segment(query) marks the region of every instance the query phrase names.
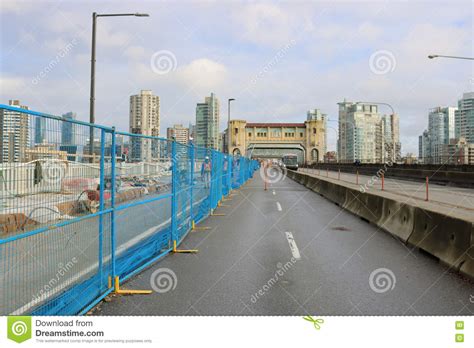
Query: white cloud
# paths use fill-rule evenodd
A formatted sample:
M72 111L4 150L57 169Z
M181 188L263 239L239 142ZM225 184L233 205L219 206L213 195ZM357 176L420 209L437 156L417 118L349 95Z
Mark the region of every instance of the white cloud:
M10 96L11 99L15 98L15 96L25 85L25 84L29 82L30 81L26 81L26 79L17 77L9 77L4 76L0 77L0 93L1 95ZM2 103L6 102L7 101L2 101Z
M0 13L23 13L32 9L38 4L33 1L15 0L2 0L0 3Z
M97 39L101 46L116 47L125 47L129 44L134 41L132 35L130 32L122 31L118 30L120 27L119 23L112 24L106 21L101 21L100 25L97 25Z
M187 65L178 68L176 72L177 78L186 86L191 87L206 94L211 91L221 88L226 80L228 75L227 68L223 65L207 58L201 58L193 61Z
M381 37L382 31L383 33L382 28L369 22L365 22L360 25L359 26L357 30L358 33L361 38L369 41L373 41Z
M279 7L275 5L264 3L257 3L255 4L247 5L235 13L234 19L238 30L242 38L253 43L267 45L274 47L280 46L288 42L292 36L292 29L289 15Z
M68 46L74 45L74 42L77 44L77 41L71 42L70 40L66 40L66 38L62 37L57 37L59 38L53 40L49 40L43 44L45 48L46 48L53 54L51 55L55 54L60 51L65 49L65 47L70 47Z
M48 16L41 17L40 20L41 24L50 31L58 34L79 34L86 31L90 30L90 26L85 27L86 23L89 24L91 20L84 22L83 18L79 17L76 13L69 11L56 9L52 9L48 12Z
M127 47L124 52L124 55L132 60L136 61L144 59L147 57L145 48L141 46L132 45L132 46Z

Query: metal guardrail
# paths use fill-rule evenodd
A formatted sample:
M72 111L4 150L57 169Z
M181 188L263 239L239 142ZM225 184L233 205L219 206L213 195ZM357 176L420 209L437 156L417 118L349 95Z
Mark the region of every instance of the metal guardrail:
M474 172L474 164L456 164L452 163L453 156L448 158L442 158L439 163L415 163L411 164L405 163L397 163L388 161L379 163L371 161L364 161L356 164L354 161L330 161L314 162L301 165L304 167L330 166L351 167L367 167L378 166L378 167L386 165L394 168L407 169L422 169L431 170L454 171Z
M174 244L179 245L195 223L205 218L231 190L239 187L249 179L258 166L258 162L242 157L235 157L213 150L174 142L162 138L119 132L112 128L49 115L29 110L0 105L0 110L4 123L0 133L0 314L68 315L85 313L113 290L109 282L116 277L123 281L172 251ZM91 128L94 134L93 154L88 139Z
M428 176L431 182L446 185L450 185L459 187L472 188L474 185L474 165L457 166L443 165L403 165L395 164L391 165L385 164L362 164L360 165L348 164L319 163L305 166L302 168L309 168L321 171L336 171L336 172L366 175L380 177L382 173L388 178L424 182Z

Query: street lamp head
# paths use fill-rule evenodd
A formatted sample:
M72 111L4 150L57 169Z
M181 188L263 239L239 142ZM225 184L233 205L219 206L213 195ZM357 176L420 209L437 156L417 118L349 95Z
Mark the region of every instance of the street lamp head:
M228 101L235 101L235 99L233 98L229 98Z
M438 55L428 55L429 60L430 59L433 59L438 57Z
M128 16L145 17L149 17L149 14L143 13L110 13L98 14L94 12L93 15L93 17L121 17Z

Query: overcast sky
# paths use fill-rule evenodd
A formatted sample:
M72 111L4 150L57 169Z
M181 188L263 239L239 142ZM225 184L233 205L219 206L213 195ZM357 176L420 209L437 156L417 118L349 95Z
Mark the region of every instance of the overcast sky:
M303 122L308 109L319 108L329 116L328 130L329 150L335 150L337 134L337 103L345 99L352 101L377 101L391 103L400 117L402 150L417 153L418 135L426 128L428 110L433 107L455 105L464 92L472 91L474 86L474 70L471 60L427 59L429 53L474 56L473 1L424 1L318 2L155 1L42 1L1 0L1 32L0 103L7 103L9 99L18 99L32 109L58 115L71 111L76 112L80 120L88 120L90 65L91 13L146 12L150 17L99 18L97 38L96 117L98 123L117 126L120 130L128 130L129 96L143 89L150 89L161 98L161 135L172 124L194 122L196 104L213 91L221 101L221 121L227 118L227 99L233 96L232 117L250 121Z

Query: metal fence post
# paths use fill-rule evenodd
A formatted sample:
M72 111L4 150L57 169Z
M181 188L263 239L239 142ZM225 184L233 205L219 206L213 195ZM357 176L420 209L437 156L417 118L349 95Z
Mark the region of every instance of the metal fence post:
M172 165L172 186L171 209L171 226L172 228L171 233L172 241L177 243L177 215L176 217L177 211L177 181L178 183L177 176L177 171L176 148L176 142L171 140L172 150L172 157L171 161Z
M103 214L101 213L104 209L104 196L105 180L104 176L105 168L105 130L101 128L100 145L100 157L99 190L99 209L100 213L99 218L99 248L98 252L99 282L99 290L103 283ZM91 133L94 131L91 125L92 130ZM93 153L90 154L93 155Z
M112 148L111 153L111 253L112 271L112 275L114 279L116 275L116 246L115 211L116 186L116 171L115 173L116 168L115 163L116 165L116 139L115 126L112 129L111 138L112 136L111 143Z
M193 197L194 177L195 153L194 148L194 144L191 143L190 148L190 194L189 192L190 200L190 216L191 224L194 220L193 207Z
M425 187L426 185L426 190L425 201L429 201L429 178L430 177L426 176L426 182Z
M220 189L220 181L221 163L220 159L221 157L219 152L216 152L216 181L215 200L216 208L218 205L219 197L220 197L219 193Z
M214 198L215 184L214 180L216 175L216 160L215 151L211 149L211 166L210 185L210 194L209 192L210 200L210 209L211 213L214 208L215 208L214 203Z
M250 169L249 163L250 165L250 159L246 159L246 182L248 181L250 177L249 172L249 167Z
M233 169L232 165L233 161L233 157L230 155L228 155L227 158L227 171L228 181L227 183L228 187L227 192L229 195L232 189L232 173Z
M223 187L224 183L223 181L224 177L223 173L224 157L223 153L220 153L219 151L218 156L219 160L218 175L218 184L217 203L218 201L219 203L223 196Z
M244 173L245 173L244 169L245 165L244 162L245 162L243 157L239 157L239 172L240 170L239 177L239 187L243 185L244 181Z

